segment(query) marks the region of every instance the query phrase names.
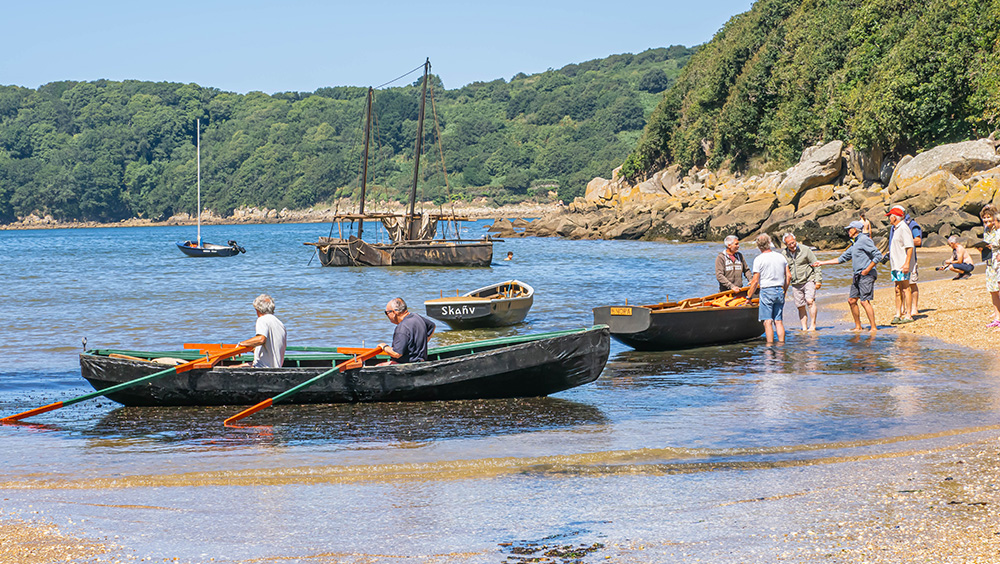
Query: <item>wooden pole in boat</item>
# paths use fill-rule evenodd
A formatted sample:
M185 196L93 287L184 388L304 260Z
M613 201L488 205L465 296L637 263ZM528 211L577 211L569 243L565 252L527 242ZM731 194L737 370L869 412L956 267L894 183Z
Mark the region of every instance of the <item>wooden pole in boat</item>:
M232 423L264 409L285 398L290 396L311 385L323 378L339 371L362 367L364 361L374 357L383 351L382 347L377 347L373 349L368 349L358 353L352 358L336 365L331 369L316 376L284 392L261 402L239 413L224 420L224 425L228 426Z
M425 113L425 105L428 76L430 67L429 58L425 60L422 92L419 107L417 136L415 146L413 179L409 201L409 212L405 222L406 235L406 239L413 239L412 227L415 211L415 205L417 186L419 175L419 164L422 147L423 124Z
M368 170L368 159L372 113L373 88L369 86L366 103L367 113L365 135L364 134L363 165L362 186L360 198L359 210L358 240L362 239L364 220L364 211L366 195L366 186Z
M0 419L0 423L8 424L13 423L25 418L44 413L83 401L116 392L169 374L180 373L199 368L210 368L220 361L253 350L255 347L238 347L209 355L205 358L200 358L145 376L120 384L99 390L70 399L54 403Z

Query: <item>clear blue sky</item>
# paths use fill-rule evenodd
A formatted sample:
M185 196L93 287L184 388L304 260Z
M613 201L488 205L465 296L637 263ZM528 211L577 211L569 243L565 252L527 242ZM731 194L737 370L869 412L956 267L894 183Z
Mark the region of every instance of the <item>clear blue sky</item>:
M4 29L0 37L0 84L35 88L49 82L64 80L128 79L192 83L237 92L313 91L323 86L378 85L420 65L427 56L448 89L474 82L511 77L520 71L529 74L618 53L638 53L649 48L679 44L689 46L706 42L732 16L750 9L752 0L708 0L680 2L674 0L590 1L463 0L425 3L389 1L211 1L172 0L164 2L97 0L89 2L36 0L9 2L4 7Z

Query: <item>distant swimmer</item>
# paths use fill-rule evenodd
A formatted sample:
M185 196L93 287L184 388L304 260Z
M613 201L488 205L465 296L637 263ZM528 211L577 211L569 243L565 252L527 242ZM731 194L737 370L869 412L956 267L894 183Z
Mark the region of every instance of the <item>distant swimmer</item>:
M502 259L505 261L510 261L513 259L513 255L514 256L512 251L509 251L507 254L506 258Z

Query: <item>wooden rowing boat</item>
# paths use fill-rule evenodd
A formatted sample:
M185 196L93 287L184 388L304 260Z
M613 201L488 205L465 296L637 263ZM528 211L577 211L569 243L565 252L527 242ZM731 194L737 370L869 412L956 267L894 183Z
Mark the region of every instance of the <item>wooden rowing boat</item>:
M745 288L738 291L730 291L694 299L650 305L628 305L604 306L593 309L595 323L609 325L612 338L635 349L648 351L681 349L738 342L756 338L764 333L763 323L758 320L757 301L738 297L740 291L745 292Z
M329 376L289 398L289 403L341 403L505 398L546 396L594 381L598 378L607 361L610 347L609 329L603 325L591 328L502 338L431 348L428 362L374 366L386 357L371 360L364 366ZM250 405L266 400L330 369L333 365L351 358L350 348L289 347L282 368L259 368L234 366L250 357L237 357L209 368L192 370L164 377L108 395L113 401L132 406L203 405ZM187 361L198 356L198 350L144 351L99 349L86 351L80 357L82 375L97 391L162 370L163 366L152 359L173 358Z
M453 329L465 329L487 327L497 327L513 325L523 322L533 303L534 289L526 283L516 280L509 280L473 290L460 296L445 297L424 301L426 314L430 317L448 324Z

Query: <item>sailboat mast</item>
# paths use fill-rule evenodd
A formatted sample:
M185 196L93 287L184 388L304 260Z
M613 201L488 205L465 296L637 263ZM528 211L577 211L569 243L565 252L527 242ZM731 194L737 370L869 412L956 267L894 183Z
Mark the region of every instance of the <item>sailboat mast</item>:
M362 239L364 220L364 209L366 197L366 188L368 164L368 157L372 115L373 88L369 86L366 103L367 113L365 133L364 137L362 186L361 191L359 209L359 214L358 239Z
M201 211L200 186L200 117L196 121L197 134L196 135L197 159L197 243L198 247L202 247L201 228L200 217Z
M415 148L415 156L413 180L409 201L409 212L406 222L406 235L408 239L413 239L415 235L412 228L412 224L415 212L415 204L419 171L419 163L422 146L423 126L425 111L425 103L428 77L430 65L428 57L425 62L422 91L419 108L418 125L417 136Z

